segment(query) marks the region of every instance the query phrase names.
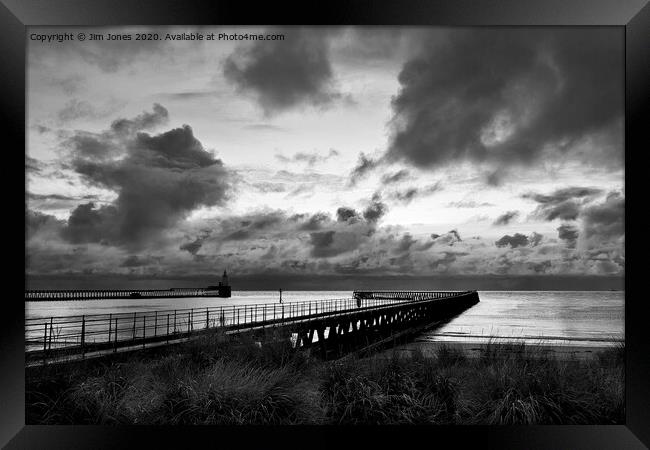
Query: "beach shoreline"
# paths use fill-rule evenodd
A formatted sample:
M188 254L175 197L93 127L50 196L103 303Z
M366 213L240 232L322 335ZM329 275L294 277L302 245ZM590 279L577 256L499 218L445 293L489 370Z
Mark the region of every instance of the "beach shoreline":
M390 357L394 354L401 357L405 356L409 356L417 352L423 356L429 358L434 358L439 348L445 346L451 349L462 351L465 355L471 358L476 358L484 354L490 343L486 342L446 341L417 341L399 345L391 349L386 350L376 355L379 357ZM614 348L617 343L606 345L605 343L586 346L581 345L579 346L546 343L534 344L519 342L519 343L495 341L501 344L505 343L513 345L509 352L519 352L529 350L533 348L538 351L532 353L553 355L560 359L587 359L595 357L600 353Z

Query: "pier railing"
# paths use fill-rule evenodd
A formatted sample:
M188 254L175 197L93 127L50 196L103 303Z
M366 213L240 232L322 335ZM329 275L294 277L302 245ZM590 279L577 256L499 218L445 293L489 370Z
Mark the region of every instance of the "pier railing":
M114 289L110 290L25 290L25 301L75 300L117 299L142 298L172 298L195 297L213 297L217 296L217 290L210 290L203 288L173 288L169 289L144 289L118 290Z
M419 292L426 295L413 295L409 297L382 298L379 294L376 298L359 297L356 290L352 298L346 298L278 303L265 303L182 309L175 309L121 313L29 318L25 320L26 350L29 355L46 358L67 351L78 353L97 351L116 351L120 347L167 343L190 336L195 333L212 328L221 328L226 331L262 327L280 326L293 322L344 314L361 309L377 309L405 303L448 298L467 293L453 291Z

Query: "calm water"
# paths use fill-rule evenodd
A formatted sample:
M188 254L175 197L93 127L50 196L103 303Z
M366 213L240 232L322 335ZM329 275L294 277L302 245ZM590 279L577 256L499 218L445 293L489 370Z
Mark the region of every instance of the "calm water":
M608 345L624 338L624 291L479 291L480 302L446 324L419 337L417 341L443 341L484 342L493 337L498 337L508 341L523 341L527 343L543 343L563 345L590 346Z
M522 340L528 343L541 342L574 345L597 345L610 344L624 337L624 291L479 291L480 302L447 323L421 336L418 341L465 341L470 342L485 341L491 336L517 341ZM67 301L47 302L25 302L25 313L28 318L58 316L194 308L278 302L278 291L234 291L231 298L126 299L120 300ZM351 291L286 291L282 293L284 303L307 300L316 300L351 297Z

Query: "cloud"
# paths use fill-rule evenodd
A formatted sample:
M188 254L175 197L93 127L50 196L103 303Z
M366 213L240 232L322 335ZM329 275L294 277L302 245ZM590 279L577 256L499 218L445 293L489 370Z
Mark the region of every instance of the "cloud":
M58 235L61 229L65 224L65 222L58 219L54 216L29 209L27 209L25 218L26 236L27 240L31 239L34 236L39 233L54 234Z
M577 227L569 224L564 224L557 228L558 234L558 238L566 242L568 248L575 248L576 244L579 234Z
M76 206L81 202L95 201L99 200L98 196L90 194L81 196L72 196L57 194L35 194L27 191L26 197L31 207L41 210L69 209Z
M462 241L462 240L457 230L454 229L442 235L435 234L431 234L431 238L435 241L436 244L440 244L450 246L452 246L457 243Z
M524 235L516 232L513 236L505 235L497 241L495 243L497 247L504 247L509 246L512 248L527 246L529 243L528 237Z
M26 172L31 172L33 173L42 171L44 167L44 164L40 161L25 154L25 168Z
M408 170L403 169L391 174L386 174L382 176L381 180L382 184L388 184L397 183L404 180L408 178L410 174Z
M540 234L536 232L533 232L529 237L529 241L530 245L534 247L538 245L539 245L543 238L543 235Z
M495 242L496 247L509 247L513 248L522 247L537 247L541 242L544 236L534 231L529 237L520 233L516 233L513 235L505 235Z
M179 249L186 251L192 255L196 256L203 245L204 241L210 237L212 230L206 229L208 230L202 230L201 234L193 240L189 242L186 242L180 245Z
M519 211L509 211L501 215L494 221L493 225L507 225L515 218L519 215Z
M286 128L280 127L275 125L263 123L258 123L260 124L252 124L244 125L242 128L246 129L255 130L273 131L280 132L286 132L287 130Z
M344 207L339 207L336 212L337 221L341 222L356 221L360 220L360 217L356 210L352 208Z
M335 100L343 97L334 87L334 76L329 56L329 46L326 32L315 30L309 30L302 28L285 28L266 31L285 34L285 40L260 41L238 49L226 59L223 65L223 73L227 80L235 85L240 92L253 94L267 116L293 108L306 105L319 106L326 106Z
M109 130L99 135L79 133L67 142L71 147L71 166L87 183L116 192L118 196L113 203L96 208L92 202L79 206L71 213L67 229L64 234L70 242L105 242L111 245L124 245L136 248L153 239L176 224L197 208L224 205L230 188L229 175L222 162L205 149L199 140L195 138L191 126L185 125L154 136L138 130L158 124L166 119L167 112L161 105L155 105L153 113L144 113L133 119L114 120Z
M557 219L566 220L575 220L577 219L584 204L589 201L602 192L601 189L585 187L568 187L559 189L548 195L532 193L523 194L521 198L531 199L540 204L533 213L533 216L549 221Z
M444 251L435 259L430 262L430 267L438 272L445 272L449 271L451 265L457 260L459 256L466 256L470 253L462 252Z
M395 253L401 253L408 252L414 244L416 244L418 241L412 237L409 233L405 233L402 237L398 242L397 246L394 250Z
M286 192L288 187L283 183L263 182L259 182L257 183L253 183L251 186L260 191L266 193L271 192L275 193Z
M406 161L417 167L433 168L455 161L470 161L494 167L532 164L549 151L554 151L591 164L622 164L623 74L623 35L620 30L608 29L482 29L462 30L449 30L441 39L438 33L430 39L419 54L405 63L398 77L401 88L393 100L392 132L387 157ZM609 136L614 148L599 153L595 147L591 152L581 153L576 149L581 142L600 133Z
M284 163L290 163L294 162L305 163L309 166L313 166L318 163L324 162L330 159L339 155L338 151L334 149L330 149L329 153L326 155L322 155L316 152L309 153L305 152L299 152L290 157L285 156L280 154L276 154L275 157L280 161Z
M373 159L368 157L362 152L361 152L356 166L352 170L349 177L349 185L354 186L358 181L376 168L384 162L380 159Z
M483 202L479 203L475 201L471 200L469 201L463 201L451 202L447 204L447 207L462 208L473 208L488 207L495 206L494 204L486 202Z
M594 205L584 209L582 216L583 218L583 231L585 239L609 242L621 238L625 232L625 226L624 222L625 216L625 199L619 192L611 192L603 203Z
M389 198L397 201L404 204L407 204L419 197L427 196L439 191L442 190L441 183L437 181L437 183L420 188L418 187L413 187L403 190L390 192L387 196Z
M143 111L141 114L132 119L128 119L124 118L115 120L111 124L111 130L122 135L126 135L147 129L151 129L157 126L165 124L168 122L169 114L167 109L158 103L154 103L152 112Z
M378 196L374 196L372 201L370 205L363 211L363 217L369 222L376 223L387 211L387 206L379 200Z
M136 255L130 255L119 265L122 267L130 267L128 268L137 267L141 267L159 263L162 259L161 257L157 257L149 256L144 257Z
M317 230L321 228L323 224L331 220L329 215L322 213L317 213L310 216L308 220L298 227L299 230Z

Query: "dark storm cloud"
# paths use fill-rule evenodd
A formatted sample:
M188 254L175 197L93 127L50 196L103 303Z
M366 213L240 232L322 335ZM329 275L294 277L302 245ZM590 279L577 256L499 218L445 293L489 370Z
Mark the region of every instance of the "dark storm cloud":
M281 33L285 35L285 40L255 42L250 46L241 47L226 59L223 66L223 73L227 80L232 83L243 93L252 93L267 115L287 110L298 106L309 105L324 106L342 96L333 87L334 77L329 57L329 46L326 33L320 30L308 30L301 28L266 30L267 33Z
M509 246L512 248L527 246L529 243L528 237L524 235L516 232L513 236L505 235L497 241L495 243L497 247L504 247Z
M358 248L367 238L363 232L363 227L353 228L323 231L310 233L310 239L309 244L311 245L310 256L317 258L324 258L336 256L350 252Z
M391 174L386 174L382 176L381 180L383 184L389 184L396 183L408 178L410 173L406 170L403 169Z
M78 206L72 211L68 219L67 225L62 231L62 236L70 242L75 244L89 242L96 242L105 243L119 240L119 217L117 208L110 205L106 205L96 208L94 202L90 202Z
M317 257L320 256L332 256L341 252L331 248L334 241L335 231L331 231L318 232L310 233L310 243L312 246L312 255Z
M525 194L521 197L525 198L532 199L541 204L548 205L555 205L568 200L579 198L592 197L601 193L602 193L602 190L597 188L583 187L569 187L565 188L559 189L548 195L532 193Z
M201 249L203 241L201 238L196 238L194 241L187 243L182 244L179 248L180 250L184 250L188 252L193 255L196 255L199 250Z
M63 143L69 148L73 156L80 158L107 159L114 156L122 150L109 133L98 134L82 131L77 131Z
M355 209L346 207L339 207L336 212L337 221L342 222L346 222L351 220L359 220L360 216Z
M331 220L329 215L322 213L317 213L310 216L308 220L303 223L298 229L301 230L308 230L306 231L316 230L320 229L323 225L325 223Z
M153 264L159 263L162 259L161 257L157 257L149 256L144 257L136 255L130 255L119 265L122 267L142 267L147 266Z
M459 252L445 251L438 255L434 260L430 262L430 268L439 270L441 269L448 270L450 265L456 261L459 256L466 256L469 254L466 252Z
M338 151L334 149L330 149L329 153L326 155L322 155L316 152L309 153L307 152L299 152L290 157L285 156L280 154L276 154L275 157L280 161L284 163L288 163L295 162L306 163L309 167L313 166L318 163L324 162L330 159L339 155Z
M544 236L534 231L529 237L520 233L516 233L513 235L505 235L494 243L498 247L509 247L513 248L530 246L531 247L537 247L541 242Z
M352 170L349 177L349 185L354 186L358 180L366 176L370 172L376 168L382 163L382 159L373 159L368 157L362 152L361 152L356 166Z
M402 237L398 242L394 252L399 253L403 253L409 251L413 245L417 243L417 240L412 237L409 233L405 233Z
M203 230L202 233L193 240L192 241L181 244L179 248L180 250L184 250L191 254L191 255L196 256L199 251L202 247L205 240L209 238L211 234L211 230Z
M278 211L266 214L253 215L245 220L240 220L236 230L225 236L225 240L245 240L253 237L257 237L261 234L265 233L269 230L273 230L278 225L282 223L285 219L284 213Z
M369 222L373 223L378 221L387 211L387 206L375 197L372 202L363 212L363 217Z
M436 244L440 244L449 246L453 246L455 243L462 242L462 240L457 230L454 229L442 235L435 234L435 233L431 234L431 238L435 241Z
M545 261L537 262L531 262L527 263L527 266L532 270L537 273L546 273L552 266L552 262L548 260L543 260Z
M63 144L72 152L74 156L79 158L102 159L108 159L124 152L128 140L138 132L151 129L168 122L168 112L166 108L155 102L152 112L144 111L139 115L132 119L121 118L113 121L109 129L101 133L94 133L83 131L77 131L66 139Z
M521 198L531 199L540 204L533 213L534 216L550 221L557 219L566 220L576 220L580 213L585 202L589 201L598 194L603 193L601 189L582 187L571 187L567 188L559 189L548 195L532 193L523 194Z
M623 110L623 43L621 30L606 29L492 29L450 30L443 39L430 39L422 53L407 62L399 75L401 89L392 102L394 116L392 121L393 129L388 155L391 159L403 159L418 167L437 167L451 161L465 160L507 165L532 163L550 146L565 152L581 139L593 133L611 131L621 138L620 122ZM616 153L598 160L595 154L583 155L589 163L620 164L622 148L619 143Z
M416 187L408 188L404 190L396 191L387 194L388 198L392 199L404 204L407 204L419 197L430 195L442 189L440 181L437 183L422 188Z
M558 234L559 239L566 241L567 247L571 248L575 248L576 244L579 234L577 227L569 224L564 224L557 228Z
M515 218L519 215L519 211L509 211L501 215L495 220L493 224L496 225L506 225L508 224Z
M36 234L42 231L52 231L57 234L59 233L61 229L65 224L65 222L58 219L54 216L29 209L26 210L25 224L27 237L28 239L32 237Z
M583 213L583 230L586 239L596 239L604 241L610 241L622 237L625 232L625 226L624 222L625 216L625 199L620 193L612 192L607 197L604 203L591 206L585 209Z
M71 242L95 242L104 241L112 245L127 245L136 247L174 225L195 209L204 206L224 205L229 187L229 174L220 160L204 149L188 125L153 136L143 132L134 133L141 127L150 127L166 118L166 109L156 104L153 114L143 114L131 120L114 121L111 130L98 137L89 150L87 145L79 147L79 139L72 139L72 167L86 182L118 193L117 199L110 205L102 206L96 209L92 203L81 205L72 212L65 235ZM102 146L110 154L124 155L121 159L108 158L102 151Z
M113 121L110 128L117 133L122 134L126 134L148 129L167 123L169 115L167 109L158 103L154 103L153 108L153 112L144 111L139 115L132 119L126 119L124 118Z

